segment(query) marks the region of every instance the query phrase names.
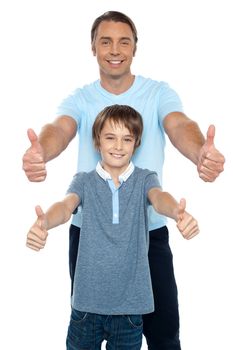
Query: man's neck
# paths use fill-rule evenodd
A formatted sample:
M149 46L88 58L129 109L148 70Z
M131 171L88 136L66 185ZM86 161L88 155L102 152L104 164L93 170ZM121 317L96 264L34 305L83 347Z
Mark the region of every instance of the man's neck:
M118 95L123 93L127 91L132 85L134 81L135 77L135 76L130 73L128 75L120 77L106 77L104 74L100 73L100 82L102 87L109 92L113 94Z

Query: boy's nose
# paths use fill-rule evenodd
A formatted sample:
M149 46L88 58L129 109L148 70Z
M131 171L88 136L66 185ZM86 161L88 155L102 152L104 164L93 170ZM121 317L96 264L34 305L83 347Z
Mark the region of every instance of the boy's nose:
M115 145L115 149L120 150L122 149L122 141L120 140L116 140Z

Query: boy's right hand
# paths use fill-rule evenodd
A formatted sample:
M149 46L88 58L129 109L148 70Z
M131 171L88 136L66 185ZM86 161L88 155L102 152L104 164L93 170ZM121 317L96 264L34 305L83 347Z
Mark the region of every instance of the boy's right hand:
M36 182L40 182L45 180L47 173L46 168L43 151L41 144L39 142L38 137L36 134L33 129L28 129L27 133L28 137L29 140L31 144L30 148L26 151L22 158L23 164L23 169L29 181Z
M36 251L38 251L43 248L44 248L48 234L47 230L46 229L46 218L44 213L40 206L36 206L35 208L37 216L37 220L36 221L30 229L27 235L27 237L26 246Z
M186 206L186 201L183 197L178 205L177 216L177 227L185 239L190 239L194 237L199 233L199 229L197 220L185 210Z

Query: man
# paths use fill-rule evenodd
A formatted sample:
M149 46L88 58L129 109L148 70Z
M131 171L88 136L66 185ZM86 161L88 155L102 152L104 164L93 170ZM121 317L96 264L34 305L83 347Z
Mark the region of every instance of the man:
M140 112L143 118L144 130L141 146L132 158L136 166L156 171L162 184L162 169L164 160L165 132L174 146L186 157L196 165L198 173L201 179L207 182L213 182L223 170L224 157L214 146L215 129L213 125L208 128L206 141L196 122L189 119L183 112L179 96L166 84L131 74L131 63L136 52L137 42L137 32L134 24L130 18L119 12L110 11L97 18L93 24L91 32L92 50L97 59L99 67L100 79L76 91L62 102L58 110L58 116L54 122L44 126L38 138L32 129L27 130L31 146L23 156L23 168L30 181L44 181L46 177L46 163L60 154L68 145L78 132L79 142L78 171L88 171L92 170L100 157L93 147L91 137L91 129L96 115L107 105L120 104L130 105ZM173 269L172 256L168 241L168 231L166 225L166 219L152 211L148 211L150 234L149 259L155 303L155 312L144 317L144 334L146 338L149 350L180 350L179 331L179 316L176 284ZM81 217L79 213L74 215L70 231L70 272L73 283L81 222Z

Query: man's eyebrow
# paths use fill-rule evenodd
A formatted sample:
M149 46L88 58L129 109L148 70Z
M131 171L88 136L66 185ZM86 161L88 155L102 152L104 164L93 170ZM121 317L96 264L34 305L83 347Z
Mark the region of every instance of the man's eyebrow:
M103 36L99 38L101 39L99 40L104 39L110 39L112 38L107 36Z
M102 38L101 36L99 40L112 40L112 38L108 36L102 36ZM130 41L133 40L129 37L120 37L119 40L126 40Z

